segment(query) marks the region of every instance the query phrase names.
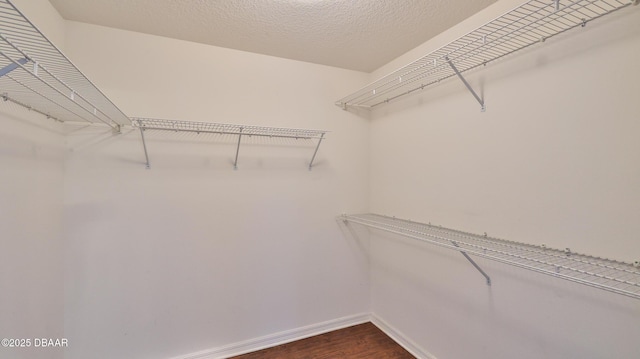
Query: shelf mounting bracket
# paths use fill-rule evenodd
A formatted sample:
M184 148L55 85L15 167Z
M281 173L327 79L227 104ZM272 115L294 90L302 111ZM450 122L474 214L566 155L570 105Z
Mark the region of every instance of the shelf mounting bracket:
M471 86L462 75L460 72L448 57L444 57L446 61L455 73L460 79L475 98L481 106L481 112L485 112L486 109L484 101L473 89Z
M1 69L0 70L0 77L1 77L11 72L17 68L18 68L19 64L23 65L30 61L26 58L22 58L8 65Z
M491 280L490 278L482 268L464 251L460 250L460 252L477 270L485 277L487 285L491 287ZM455 241L451 241L451 242L455 247L459 248L459 246Z
M140 132L142 140L143 147L146 161L146 169L150 169L150 164L147 150L144 133L144 129L141 127L139 127Z
M309 167L309 171L311 171L313 166L313 163L317 154L319 148L322 141L324 137L325 133L322 133L319 139L313 155L310 162Z
M242 135L243 129L245 128L241 127L239 131L238 141L237 145L235 158L234 163L234 170L237 170L238 167L237 167L239 152Z

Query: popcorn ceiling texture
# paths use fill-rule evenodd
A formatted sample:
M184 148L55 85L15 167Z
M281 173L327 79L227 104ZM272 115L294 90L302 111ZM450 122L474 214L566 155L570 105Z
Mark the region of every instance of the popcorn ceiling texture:
M241 0L49 0L65 19L191 41L257 53L367 72L374 70L495 2L494 0Z

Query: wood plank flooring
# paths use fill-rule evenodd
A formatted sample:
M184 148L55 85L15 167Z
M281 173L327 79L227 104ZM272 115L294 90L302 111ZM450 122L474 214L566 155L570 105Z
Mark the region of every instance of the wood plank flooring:
M392 358L397 359L413 359L413 356L374 325L369 322L293 342L270 348L234 357L232 359L321 359L334 359L338 358L353 359L375 358L380 359Z

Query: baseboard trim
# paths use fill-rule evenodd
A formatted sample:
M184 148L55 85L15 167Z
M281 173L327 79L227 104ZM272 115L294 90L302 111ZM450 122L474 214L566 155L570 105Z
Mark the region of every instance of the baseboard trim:
M276 333L235 343L216 348L209 349L177 357L170 358L172 359L223 359L279 345L306 338L328 332L371 321L370 313L363 313L344 317L336 319Z
M419 346L395 328L379 317L376 314L372 313L370 315L370 321L387 335L408 351L414 356L419 359L436 359L436 357Z

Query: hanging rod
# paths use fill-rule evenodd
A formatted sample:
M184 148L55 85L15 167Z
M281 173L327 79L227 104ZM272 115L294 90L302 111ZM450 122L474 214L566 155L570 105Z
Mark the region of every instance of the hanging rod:
M8 0L0 0L0 93L3 98L49 117L62 121L82 121L105 124L118 131L121 125L130 124L128 117L119 109L54 45Z
M140 129L146 160L146 167L150 169L150 164L146 146L144 132L148 130L153 130L179 132L204 133L230 135L234 135L238 136L234 164L234 169L237 169L238 159L241 142L243 136L255 136L275 138L283 138L317 140L318 141L308 167L311 170L319 148L321 143L324 139L325 134L330 131L320 130L270 127L247 125L203 122L198 122L175 120L143 118L131 118L132 126Z
M584 26L590 21L631 5L637 5L639 0L530 0L512 10L438 49L337 101L336 105L346 109L350 107L367 108L371 109L417 91L446 79L457 76L464 80L460 74L464 72L486 64L576 27ZM479 98L467 83L466 85L484 109L484 100Z
M493 238L486 235L479 235L422 223L374 214L358 214L354 215L342 215L337 217L347 223L353 223L414 239L450 249L522 268L633 298L640 299L640 265L638 261L633 264L571 252L568 248L564 250L552 249L545 246L540 246Z

